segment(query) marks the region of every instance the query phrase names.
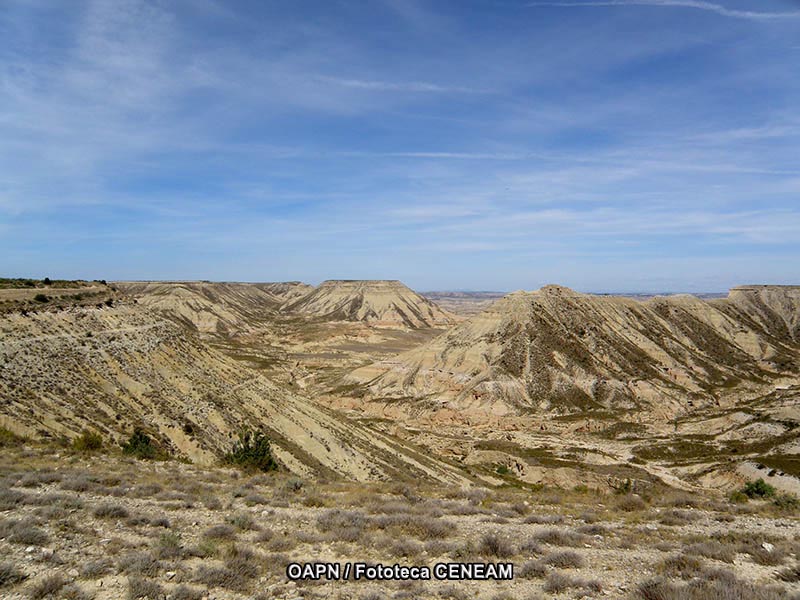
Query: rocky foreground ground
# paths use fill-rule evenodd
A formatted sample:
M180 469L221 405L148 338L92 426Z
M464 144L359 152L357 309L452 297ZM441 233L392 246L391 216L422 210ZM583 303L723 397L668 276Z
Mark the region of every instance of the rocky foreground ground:
M61 447L8 440L0 455L0 597L84 599L151 598L191 599L298 598L372 599L387 598L488 599L601 597L652 600L732 598L759 599L800 598L800 522L796 502L763 500L734 503L729 499L676 492L649 497L628 493L599 494L583 489L412 487L403 484L300 480L282 472L253 475L222 467L201 467L177 461L141 461L108 449L89 454ZM422 566L445 562L512 562L513 581L426 581L420 582L288 581L285 566L294 561L363 562Z

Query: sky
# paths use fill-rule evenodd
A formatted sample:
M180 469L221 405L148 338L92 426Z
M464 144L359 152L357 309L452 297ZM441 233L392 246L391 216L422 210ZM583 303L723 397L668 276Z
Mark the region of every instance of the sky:
M601 1L427 0L60 0L1 0L0 5L0 276L124 279L301 280L314 284L328 278L399 279L417 290L518 290L554 283L594 292L720 291L744 283L800 283L800 0L615 0Z

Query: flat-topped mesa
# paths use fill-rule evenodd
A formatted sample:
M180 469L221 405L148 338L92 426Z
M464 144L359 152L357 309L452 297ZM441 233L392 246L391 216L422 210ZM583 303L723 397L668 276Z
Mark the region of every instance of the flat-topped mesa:
M445 326L454 322L456 318L431 301L421 296L397 280L326 280L306 295L295 301L285 304L281 309L286 312L296 312L328 320L351 321L361 321L379 326L396 327L423 328Z
M584 294L559 286L546 286L538 291L512 293L422 346L394 358L353 371L351 380L367 384L375 398L417 398L438 401L442 407L465 414L481 411L496 415L534 412L567 413L618 410L641 412L655 418L667 419L699 406L722 404L773 388L778 379L800 377L800 295L793 289L760 288L733 292L731 298L706 301L690 295L657 297L644 301L627 297Z

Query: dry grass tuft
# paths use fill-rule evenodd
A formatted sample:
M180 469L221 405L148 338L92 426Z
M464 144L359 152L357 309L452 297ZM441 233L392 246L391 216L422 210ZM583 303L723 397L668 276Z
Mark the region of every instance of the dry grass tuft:
M14 585L23 581L28 577L12 563L8 562L2 562L0 565L0 588L7 586Z

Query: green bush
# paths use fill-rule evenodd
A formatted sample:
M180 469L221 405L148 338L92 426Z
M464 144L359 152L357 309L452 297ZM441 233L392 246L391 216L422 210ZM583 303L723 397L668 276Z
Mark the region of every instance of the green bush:
M34 300L41 303L45 303L49 301L49 298L44 294L40 293L35 295Z
M766 483L762 478L760 478L754 482L749 482L740 490L749 498L765 498L774 496L776 491L774 487Z
M239 440L230 452L224 456L224 462L248 470L268 471L277 469L278 465L272 454L269 440L263 432L255 432L246 430L239 434Z
M736 504L743 504L748 502L748 496L741 491L738 490L731 493L729 497L729 502Z
M140 428L135 428L134 432L126 443L122 444L122 449L124 454L131 455L141 459L153 459L157 457L159 453L151 438Z
M80 452L92 452L101 449L103 444L102 438L99 434L85 429L84 432L73 440L72 445L73 449Z

